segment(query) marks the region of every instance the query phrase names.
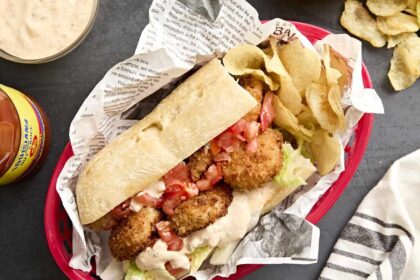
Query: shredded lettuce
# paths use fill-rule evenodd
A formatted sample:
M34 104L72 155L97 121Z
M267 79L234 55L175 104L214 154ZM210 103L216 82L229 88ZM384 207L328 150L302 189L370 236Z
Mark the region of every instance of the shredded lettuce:
M205 261L212 251L212 248L207 246L203 247L200 247L195 249L189 256L191 260L191 266L190 273L194 273L197 272L203 262Z
M131 262L129 267L128 268L127 273L124 279L125 280L146 280L146 273L138 268L134 262Z
M176 280L176 278L169 273L166 269L154 269L156 270L147 271L145 280Z
M283 164L281 169L277 176L274 177L274 181L282 187L297 187L306 184L306 181L316 170L315 166L311 162L310 160L306 158L301 154L300 150L296 150L289 144L283 144Z
M213 265L222 265L227 264L227 263L234 251L240 241L241 240L236 240L238 241L233 241L229 243L222 247L217 247L214 252L209 262Z
M166 269L159 269L148 271L144 271L138 268L135 262L131 262L129 266L125 277L124 280L157 280L155 279L164 280L175 280L176 278L169 273Z
M316 171L316 169L309 159L305 158L301 153L301 149L296 150L289 144L283 144L283 165L277 176L274 177L274 180L279 186L287 188L294 188L306 184L306 180ZM175 280L176 278L169 273L166 269L160 269L149 271L143 271L138 268L134 262L131 262L124 280L150 280L154 279ZM209 256L213 252L213 248L206 246L197 248L189 255L191 262L190 274L197 272L202 264ZM237 242L233 242L222 248L217 248L210 262L217 264L222 264L226 263L237 244Z

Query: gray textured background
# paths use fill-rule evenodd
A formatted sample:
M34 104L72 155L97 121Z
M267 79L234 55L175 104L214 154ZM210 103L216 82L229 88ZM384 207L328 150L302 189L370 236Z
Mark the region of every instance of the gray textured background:
M0 83L20 89L36 98L49 114L52 130L52 144L48 159L38 174L27 181L11 186L0 188L0 279L65 279L64 275L55 264L47 248L43 225L43 211L47 187L55 164L68 139L69 124L85 97L111 66L132 54L142 30L148 21L148 11L151 1L131 0L118 1L102 0L98 19L92 31L82 45L73 52L60 60L43 65L20 65L0 60ZM319 223L321 234L319 263L310 266L280 265L267 266L246 277L246 279L316 279L339 233L365 195L380 179L394 160L420 147L420 119L419 115L420 101L420 83L399 94L393 92L386 76L392 51L383 48L378 50L363 42L364 61L370 72L374 85L385 105L386 115L376 117L370 143L363 160L355 176L343 195L327 215ZM327 0L261 1L250 1L259 12L261 19L270 19L276 17L310 23L323 27L333 32L343 32L338 21L344 1Z

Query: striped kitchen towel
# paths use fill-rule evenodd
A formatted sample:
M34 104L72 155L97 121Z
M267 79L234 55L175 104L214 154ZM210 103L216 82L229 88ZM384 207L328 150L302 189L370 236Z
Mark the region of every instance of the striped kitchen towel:
M420 280L420 150L419 150L400 159L394 163L384 177L362 202L354 215L342 232L319 278L321 280L348 280L366 279L373 280L394 280L398 279L407 280Z

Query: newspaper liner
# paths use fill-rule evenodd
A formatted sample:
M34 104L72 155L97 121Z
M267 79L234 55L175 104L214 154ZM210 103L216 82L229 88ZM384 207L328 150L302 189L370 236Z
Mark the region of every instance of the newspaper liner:
M121 263L114 261L111 256L106 242L108 233L98 234L82 226L79 220L74 194L78 174L89 159L111 140L131 126L135 121L153 108L174 87L174 83L197 64L201 65L215 56L222 56L228 49L241 44L258 44L272 34L285 41L298 38L305 47L320 51L325 42L349 60L349 65L353 70L352 83L342 101L346 108L347 130L338 136L345 147L364 112L375 113L384 113L382 102L374 90L364 88L361 73L361 42L346 35L329 35L314 46L292 24L281 19L274 19L264 24L259 21L257 11L244 0L225 0L221 6L218 1L154 0L149 11L150 21L142 33L134 56L112 67L89 95L79 110L70 126L70 140L75 155L67 161L58 179L57 188L65 209L73 224L73 255L69 264L72 268L91 271L90 258L96 256L97 273L104 279L114 279L123 278ZM300 264L308 264L317 262L319 239L319 229L303 219L316 202L335 181L344 169L344 150L342 149L341 160L334 171L323 177L313 175L306 186L301 187L270 213L260 219L258 223L237 246L228 263L222 266L214 266L204 263L200 271L193 275L198 279L210 279L217 275L226 276L236 272L237 265L250 263L269 264L291 263ZM138 102L155 93L143 102Z

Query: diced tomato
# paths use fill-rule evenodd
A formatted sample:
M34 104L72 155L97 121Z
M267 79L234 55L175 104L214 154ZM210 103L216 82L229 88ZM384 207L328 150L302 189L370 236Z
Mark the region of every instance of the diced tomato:
M235 137L239 140L244 142L245 140L246 142L246 138L241 134L236 134Z
M155 226L160 238L168 245L168 250L173 251L180 251L183 247L183 240L178 236L176 234L173 230L169 222L167 221L160 221L162 222L158 222Z
M176 235L175 236L171 241L167 243L168 245L168 250L171 251L178 251L182 250L184 244L182 239Z
M213 160L216 162L227 161L230 159L230 155L226 152L221 152L217 154L218 155L213 156Z
M164 199L175 197L180 197L182 200L182 197L186 197L183 200L189 195L188 194L185 190L184 184L176 184L178 185L174 185L168 186L162 196Z
M244 132L244 134L245 138L249 141L258 136L259 129L259 125L258 122L254 121L248 123L246 128Z
M185 184L184 190L188 193L188 197L192 197L196 195L198 195L199 191L199 188L198 188L196 183L190 182L189 182Z
M130 205L131 199L128 199L116 207L111 211L111 215L113 218L120 219L126 218L130 213L131 211L129 207Z
M196 182L197 186L200 191L204 191L212 189L213 187L210 182L209 180L205 179L200 179L200 180Z
M173 200L164 200L162 203L162 211L169 216L170 216L174 215L174 209L181 203L176 202Z
M229 129L234 135L239 134L245 131L246 127L248 123L246 120L242 119L240 119L240 120L230 127Z
M159 208L161 207L162 200L159 198L154 197L146 193L143 193L143 194L133 197L134 200L139 203L143 205L148 207Z
M229 128L229 129L235 136L237 138L242 141L244 141L246 140L244 136L243 137L243 133L246 129L249 121L242 119L240 120Z
M181 181L177 179L173 179L170 181L168 181L165 192L168 193L177 193L182 190L188 195L186 196L193 196L196 188L192 182L188 181Z
M166 189L167 189L173 186L178 186L183 188L185 184L186 183L180 180L175 178L170 178L172 179L167 179L165 183L165 185Z
M220 169L216 164L212 164L205 173L205 178L211 182L209 183L213 186L214 185L222 179L222 173Z
M195 183L191 182L190 171L189 167L183 162L174 168L167 173L163 178L166 187L165 191L162 196L162 203L161 201L162 210L168 215L173 215L175 208L179 206L183 201L190 197L197 195L199 192L199 190Z
M221 149L218 144L216 140L217 139L213 139L210 143L210 150L213 156L217 155L221 150Z
M189 181L190 179L190 170L186 164L184 163L186 162L182 162L168 172L163 176L163 180L166 186L168 185L175 179L182 181Z
M260 116L261 126L261 130L264 132L270 125L273 120L275 115L272 103L274 95L272 92L267 92L264 97L261 110Z
M182 202L188 198L188 193L185 189L185 184L183 185L172 185L168 186L162 196L162 210L168 215L173 215L174 211L175 208L179 206Z
M171 240L172 236L172 229L169 222L167 221L161 221L157 223L156 224L155 226L160 238L165 242L167 242Z
M246 147L246 151L249 153L255 153L258 149L258 138L255 138L248 142L248 143Z
M227 152L232 152L238 150L240 146L240 142L238 139L233 133L228 130L221 134L216 138L217 144L218 146Z
M186 270L182 268L173 268L169 261L165 263L165 268L171 275L176 276L184 273L185 271L186 273Z

